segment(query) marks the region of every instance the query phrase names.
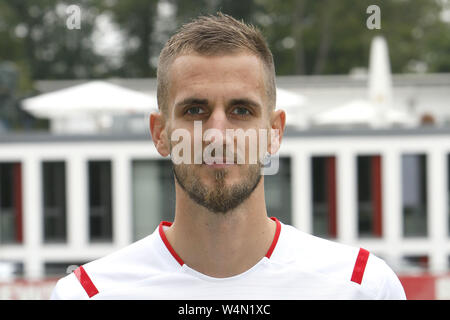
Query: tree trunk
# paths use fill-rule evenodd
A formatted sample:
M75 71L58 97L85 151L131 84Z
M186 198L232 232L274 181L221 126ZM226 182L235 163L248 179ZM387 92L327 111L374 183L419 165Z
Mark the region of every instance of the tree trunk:
M294 58L295 74L305 74L306 70L305 65L306 65L304 49L302 36L303 30L303 20L304 16L305 0L299 0L294 2L292 25L292 34L294 38L296 43L294 48L295 52Z
M324 4L321 17L324 17L320 20L323 22L321 28L320 42L316 58L313 74L319 74L323 73L326 63L332 36L331 35L331 29L330 27L332 23L334 13L333 10L333 6L332 1L327 0Z

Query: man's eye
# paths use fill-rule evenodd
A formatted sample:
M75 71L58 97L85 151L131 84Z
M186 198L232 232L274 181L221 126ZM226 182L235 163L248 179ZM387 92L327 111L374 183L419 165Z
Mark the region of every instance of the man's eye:
M238 115L250 115L250 111L246 108L242 107L236 107L232 112L233 114Z
M188 109L187 109L185 113L189 115L194 115L203 114L204 112L204 110L200 107L192 107Z

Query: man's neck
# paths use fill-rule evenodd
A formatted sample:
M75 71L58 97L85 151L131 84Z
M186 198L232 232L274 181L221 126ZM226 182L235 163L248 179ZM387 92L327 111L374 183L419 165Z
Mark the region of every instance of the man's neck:
M237 208L227 213L212 213L194 203L176 183L177 198L175 218L174 222L170 228L166 230L166 236L175 251L190 268L209 276L221 278L237 275L251 268L265 256L275 236L276 222L267 217L264 196L264 184L262 180L249 198Z

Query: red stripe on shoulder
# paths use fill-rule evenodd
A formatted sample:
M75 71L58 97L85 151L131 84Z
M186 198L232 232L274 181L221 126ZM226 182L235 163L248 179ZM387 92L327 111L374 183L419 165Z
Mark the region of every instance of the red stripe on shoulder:
M360 248L355 264L352 275L351 280L352 281L356 283L361 284L366 266L370 253L370 252L362 248Z
M83 288L86 292L90 298L94 296L99 293L99 292L86 272L83 267L82 265L75 270L74 271L75 276L76 276Z

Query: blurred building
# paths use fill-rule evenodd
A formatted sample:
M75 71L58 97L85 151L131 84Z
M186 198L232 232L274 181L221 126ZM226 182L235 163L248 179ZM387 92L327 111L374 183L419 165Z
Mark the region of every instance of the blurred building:
M368 127L340 128L296 128L291 122L282 145L280 170L277 175L265 177L268 213L309 233L365 248L386 259L397 272L418 271L446 272L449 268L450 248L449 228L450 158L450 128L447 124L450 96L450 77L443 75L418 75L414 76L394 76L394 89L399 103L410 107L426 121L417 127L372 129ZM174 188L170 162L157 154L146 126L147 116L142 114L133 130L111 128L110 133L68 134L36 133L3 133L0 137L0 261L14 264L16 274L28 278L58 277L64 274L68 266L81 264L114 251L152 232L161 220L172 220L174 209ZM298 77L280 77L277 84L284 89L303 94L307 102L307 110L319 109L365 95L365 81L348 76L324 76L316 78ZM121 84L137 90L152 90L153 79L121 80ZM39 88L51 91L71 82L38 82Z
M445 276L450 269L450 74L435 74L377 75L380 80L373 85L373 67L368 70L356 70L348 75L331 76L295 76L277 77L278 95L277 106L287 110L288 124L280 152L280 166L278 174L264 177L268 214L309 233L367 249L384 259L401 277L414 273ZM18 278L34 280L55 279L64 275L76 266L106 255L150 234L162 220L173 220L175 200L174 183L170 160L162 158L154 148L148 128L148 114L155 108L156 79L110 79L107 83L129 90L127 94L145 93L155 104L140 110L126 107L116 112L92 113L69 124L71 117L54 117L56 125L50 125L51 132L0 133L0 282ZM44 95L82 86L89 81L37 81L36 88ZM432 282L433 294L438 297L450 298L449 278L439 285ZM75 101L62 98L60 110L52 114L65 115L64 106ZM388 86L379 85L379 81L388 81ZM364 117L357 113L364 109Z

